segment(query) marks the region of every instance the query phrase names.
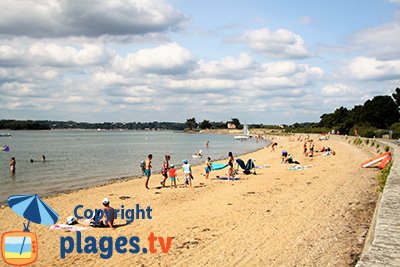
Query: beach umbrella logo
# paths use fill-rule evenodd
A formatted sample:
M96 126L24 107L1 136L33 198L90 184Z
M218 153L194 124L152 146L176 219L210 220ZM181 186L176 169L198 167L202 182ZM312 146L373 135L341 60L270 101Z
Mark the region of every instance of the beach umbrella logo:
M31 222L38 224L51 225L55 224L60 216L37 195L15 195L8 198L8 203L11 209L17 214L28 220L27 224L23 223L23 231L14 231L3 233L1 239L1 243L0 243L3 260L8 264L18 266L28 265L36 261L38 253L38 240L36 234L30 232L29 227Z

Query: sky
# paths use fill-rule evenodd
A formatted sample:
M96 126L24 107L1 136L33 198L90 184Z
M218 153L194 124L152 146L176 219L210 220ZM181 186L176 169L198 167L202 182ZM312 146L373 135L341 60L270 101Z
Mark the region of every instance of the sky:
M391 94L400 83L400 0L306 0L248 0L196 0L83 0L79 1L61 0L0 0L0 119L71 120L82 122L136 122L159 121L183 122L194 116L199 123L204 120L223 121L238 117L241 122L272 124L319 121L321 115L342 106L349 108L363 103L374 96Z

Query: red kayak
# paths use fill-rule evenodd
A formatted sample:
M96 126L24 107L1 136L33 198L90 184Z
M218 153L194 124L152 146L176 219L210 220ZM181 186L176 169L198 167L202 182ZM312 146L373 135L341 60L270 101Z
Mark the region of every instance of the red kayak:
M361 167L366 168L366 167L370 167L380 162L386 157L391 155L391 152L385 152L371 159L366 161L361 164Z
M385 168L387 164L391 161L391 156L389 155L387 155L380 163L378 166L379 169L381 169Z

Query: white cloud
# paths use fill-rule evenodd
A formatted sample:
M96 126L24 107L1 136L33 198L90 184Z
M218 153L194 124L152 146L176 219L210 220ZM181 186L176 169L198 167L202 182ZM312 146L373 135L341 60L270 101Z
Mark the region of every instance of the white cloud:
M344 68L344 73L348 75L352 78L362 80L396 80L400 78L400 60L388 60L384 61L378 60L374 58L362 57L358 57L350 61L349 65Z
M332 84L334 85L329 85L322 88L322 95L324 96L331 97L344 96L348 96L353 95L358 93L358 89L353 87L342 84Z
M279 29L275 31L272 31L267 28L261 28L263 29L251 30L246 32L237 40L247 43L251 49L258 53L260 53L272 58L282 58L286 59L295 58L306 58L311 56L311 54L306 46L304 41L302 37L289 31L285 29Z
M367 52L369 56L373 56L384 59L390 59L396 57L400 57L400 21L395 21L390 23L385 24L375 27L368 28L362 31L358 32L351 37L351 41L352 43L361 47L364 53Z
M19 56L19 52L14 48L10 46L6 45L0 45L0 60L11 60L17 58Z
M82 45L81 49L77 49L71 46L62 46L52 43L45 43L39 42L32 45L29 50L29 55L41 64L43 65L64 66L70 66L95 65L106 62L111 57L111 53L105 47L101 45L85 44Z
M78 36L87 36L91 37L108 36L143 35L147 33L162 32L169 31L170 29L179 28L186 19L182 14L174 9L162 0L116 0L112 1L92 0L77 1L59 0L46 1L42 0L21 0L17 1L9 0L2 0L0 12L0 34L12 36L28 36L36 38Z
M199 70L198 68L199 75L205 75L209 77L225 77L238 78L242 77L242 74L247 74L247 70L251 70L254 64L255 64L251 56L245 53L241 53L238 58L230 57L226 57L220 60L208 61L200 60L199 63Z
M27 46L23 46L16 48L5 45L0 45L0 66L9 67L15 67L38 66L42 67L46 66L57 67L78 67L102 64L106 63L113 57L114 53L113 51L102 44L86 44L84 43L78 46L66 45L62 45L52 42L36 42Z
M154 48L141 49L135 53L128 54L125 58L117 57L113 63L114 69L117 72L123 71L128 72L142 72L164 74L172 74L185 73L191 68L194 63L194 61L190 51L176 43L167 43Z

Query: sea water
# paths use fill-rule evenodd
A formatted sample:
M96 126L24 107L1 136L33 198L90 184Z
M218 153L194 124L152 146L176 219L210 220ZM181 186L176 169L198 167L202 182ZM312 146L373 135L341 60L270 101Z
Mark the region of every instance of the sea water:
M208 155L213 159L226 158L230 150L236 155L256 150L266 145L263 141L257 142L256 140L242 141L234 140L233 135L215 134L189 134L181 132L163 131L138 131L74 130L54 130L50 131L7 131L12 137L0 137L0 146L9 145L10 152L0 151L0 202L4 203L9 195L22 194L36 194L43 196L76 189L105 183L117 178L141 176L140 161L146 159L148 154L153 154L153 172L160 172L165 153L171 155L170 163L181 165L183 159L189 160L192 165L203 163ZM10 175L9 161L12 156L16 158L16 175ZM192 154L196 153L199 149L203 150L203 158L193 159ZM46 161L42 162L41 155L45 155ZM209 140L209 148L204 147Z

